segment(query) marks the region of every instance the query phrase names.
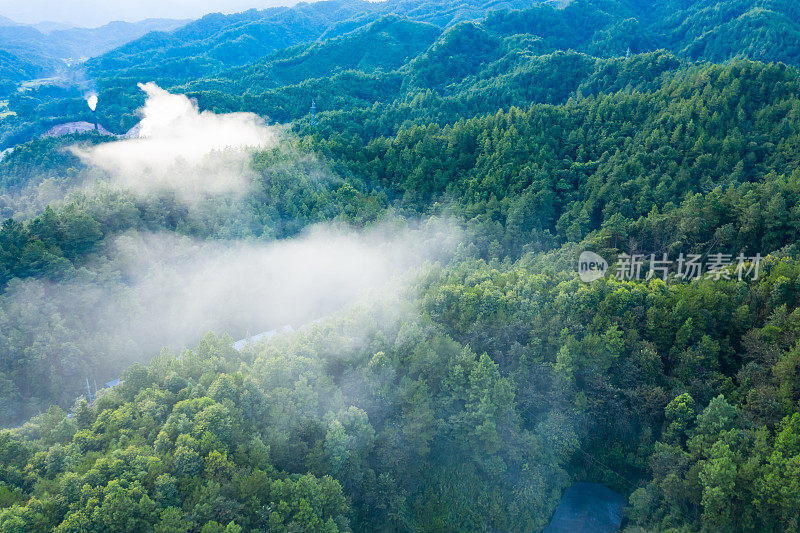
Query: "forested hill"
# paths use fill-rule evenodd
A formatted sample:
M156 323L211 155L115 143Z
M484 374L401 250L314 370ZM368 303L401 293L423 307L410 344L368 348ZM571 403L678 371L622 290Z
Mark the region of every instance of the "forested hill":
M337 23L351 18L371 9L369 2L325 1L312 4L303 4L290 8L275 8L263 11L252 10L232 15L211 14L171 33L154 33L121 47L89 63L94 72L131 69L130 76L150 79L154 76L175 76L181 79L192 79L213 73L221 67L246 63L280 49L301 43L315 40Z
M397 76L374 76L375 69L411 73L412 87L454 92L450 85L463 82L456 90L472 91L474 82L481 91L496 79L520 78L520 70L535 70L536 56L570 50L605 59L663 49L672 52L678 59L718 61L741 58L798 65L800 54L797 7L787 0L762 0L715 2L629 2L618 0L577 0L566 4L519 2L392 1L375 3L330 1L225 16L213 14L170 33L156 32L89 62L89 72L101 92L101 118L107 129L122 134L136 122L134 111L143 103L135 83L146 78L162 85L200 93L204 88L216 90L221 95L207 102L221 105L226 96L251 98L247 103L226 102L228 107L259 112L281 122L299 119L312 97L319 96L322 110L351 101L351 96L364 95L366 101L398 97ZM15 137L10 131L0 142L13 143L58 121L86 120L86 110L76 101L70 108L84 113L63 116L64 105L54 107L51 94L43 94L40 102L34 92L10 100L10 108L19 114L8 124L21 130ZM445 32L430 50L432 30L412 31L413 24L400 36L398 23L392 24L376 60L351 61L352 57L364 58L364 39L381 38L375 25L392 12L420 24L430 24ZM576 92L574 65L561 65L551 80L547 102L559 102ZM345 71L361 72L346 96L318 81ZM294 99L272 109L252 103L273 98L265 92L280 87L301 85L305 88L280 97ZM271 70L285 72L268 82ZM465 30L464 21L473 21L475 30ZM554 72L550 65L541 74L546 78ZM293 74L285 74L291 62ZM371 88L380 85L379 96ZM447 30L461 26L456 33Z
M190 78L206 75L221 67L247 63L268 53L294 44L332 37L363 26L386 14L396 14L445 28L461 22L482 20L491 12L523 11L499 17L491 24L504 33L534 34L552 42L557 49L583 50L601 56L623 56L628 46L636 53L663 48L692 59L719 61L740 56L762 61L782 61L796 65L800 57L800 22L797 5L790 0L665 1L579 0L568 2L539 2L535 0L482 0L462 1L440 0L391 0L373 3L327 0L322 2L225 16L211 15L171 33L159 33L129 44L96 61L96 71L157 64L180 58L191 63L175 70L175 76ZM172 71L168 63L158 72L162 76Z
M82 59L103 54L123 44L154 31L171 31L187 23L187 20L151 19L133 23L116 21L96 28L80 28L58 29L48 32L43 32L32 26L0 23L0 52L12 58L0 63L0 80L23 81L36 77L53 76L66 69L66 62L74 63ZM4 66L5 62L26 63L26 70L14 71Z
M521 77L519 69L531 71L531 58L554 52L573 50L604 59L665 49L680 59L722 61L736 57L797 65L800 57L800 38L796 4L781 0L730 0L726 2L666 2L606 0L578 0L571 2L502 1L396 0L375 3L328 0L322 2L228 15L210 15L172 32L153 32L89 62L88 75L100 93L100 118L106 128L122 134L136 123L135 111L143 102L136 85L141 80L155 81L164 87L195 92L210 105L255 111L282 122L300 119L313 97L320 96L321 109L353 104L353 98L366 102L399 97L398 76L373 76L376 67L385 71L428 70L413 77L415 87L442 91L467 76L478 76L479 90L486 90L494 78ZM14 113L1 118L0 147L6 148L27 140L58 123L91 120L87 108L81 102L85 91L46 88L14 94L15 81L42 73L42 65L13 56L0 69L0 94L9 93L8 109ZM388 34L389 40L379 44L389 60L339 61L343 57L364 57L363 40L378 36L374 26L387 15L401 16L419 24L431 24L444 33L428 54L433 34L430 30ZM572 66L563 66L549 82L547 102L557 102L576 92ZM345 96L317 80L348 71L357 72ZM280 70L293 61L300 63L289 78L264 82L263 71ZM302 86L301 91L283 91L277 109L256 104L264 99L274 104L274 97L265 93L279 86ZM446 31L467 22L476 23L476 31ZM230 97L251 99L245 103L222 101ZM218 96L202 95L203 89L214 89ZM460 88L471 91L469 78ZM566 75L567 80L560 84L556 77Z
M574 481L602 483L626 497L625 532L779 532L800 530L800 64L796 36L798 9L791 1L589 0L543 3L440 0L391 0L385 3L322 2L226 16L213 14L171 33L154 33L92 61L90 71L99 93L98 117L109 129L122 134L150 111L168 109L186 120L152 138L103 146L108 157L141 145L105 167L87 164L94 145L115 140L92 133L52 138L33 138L56 122L91 119L82 91L45 88L13 93L0 112L3 140L16 149L0 161L0 421L0 436L0 533L16 532L477 531L542 531L564 490ZM339 271L368 278L381 268L341 242L353 239L386 262L401 262L413 252L395 241L398 235L429 248L412 276L392 276L392 292L343 309L339 297L371 292L312 280ZM273 140L239 161L228 147L250 119ZM576 258L586 249L608 258L612 271L590 284L576 274ZM325 320L237 351L232 340L289 323L305 325L321 315ZM241 176L247 185L233 194L184 195L199 176L219 187ZM676 262L692 257L731 263L704 275L677 275ZM194 149L226 132L202 166L191 163ZM174 94L147 85L148 98L166 98L138 115L146 95L135 84L153 79ZM287 263L290 276L259 294L274 265ZM641 276L626 275L612 261L640 256ZM674 270L648 277L665 253ZM99 391L93 384L122 377L122 382ZM212 136L195 135L211 120ZM161 176L163 188L142 186ZM287 125L266 126L257 116Z
M156 33L122 47L91 63L95 75L111 70L136 68L125 75L158 77L171 76L178 80L194 79L211 74L222 68L249 63L270 53L293 45L335 37L370 24L382 16L389 14L397 14L422 22L428 22L444 27L466 20L481 20L490 9L523 8L536 4L537 0L477 0L453 2L449 0L393 0L386 2L325 0L311 4L301 3L294 7L276 8L261 11L251 10L243 13L225 16L220 14L209 15L172 33Z

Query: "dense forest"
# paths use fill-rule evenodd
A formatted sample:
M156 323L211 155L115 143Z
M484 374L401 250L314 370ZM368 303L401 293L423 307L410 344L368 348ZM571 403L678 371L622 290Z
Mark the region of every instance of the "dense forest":
M85 71L97 90L99 122L117 135L137 126L155 131L151 139L125 140L93 133L41 138L52 125L93 118L81 86L17 86L37 74L15 60L0 63L8 87L7 114L0 110L0 161L0 412L0 532L179 531L542 531L566 488L575 481L599 482L625 496L624 531L800 532L800 7L789 0L577 0L570 2L455 0L393 0L379 3L332 1L230 15L210 15L171 32L155 32L88 61ZM728 258L729 265L691 275L624 276L614 268L617 258L640 257L642 274L657 268L657 258ZM263 255L305 281L327 272L339 292L314 284L313 299L295 283L284 297L264 298L255 278L279 271ZM231 136L195 167L184 136L208 123ZM244 187L189 194L183 166L219 181L241 166ZM611 263L607 276L589 283L578 276L577 259L587 249ZM126 182L115 179L139 142L156 163ZM229 146L249 122L271 140L241 155ZM158 130L159 103L181 106L190 127ZM287 325L295 327L263 341L234 345L234 340ZM182 159L165 159L157 143L181 151ZM137 187L152 174L166 177L154 187ZM387 286L365 282L371 270ZM228 277L252 284L240 291Z

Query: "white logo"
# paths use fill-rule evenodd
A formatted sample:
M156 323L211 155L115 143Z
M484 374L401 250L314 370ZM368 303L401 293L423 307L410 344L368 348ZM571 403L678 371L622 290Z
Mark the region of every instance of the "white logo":
M603 278L608 269L608 264L604 258L593 252L589 251L585 251L579 256L578 269L579 277L584 282L589 283Z

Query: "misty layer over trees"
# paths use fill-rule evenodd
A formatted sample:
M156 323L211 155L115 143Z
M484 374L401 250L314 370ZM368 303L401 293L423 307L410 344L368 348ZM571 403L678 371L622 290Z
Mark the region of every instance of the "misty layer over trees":
M546 527L564 490L575 482L601 483L625 497L624 531L800 531L800 93L798 7L789 0L501 2L441 0L392 0L384 3L326 2L202 19L169 33L153 33L87 62L91 86L22 86L11 77L0 116L0 169L0 379L0 436L0 532L467 531L541 531ZM716 278L614 279L613 259L621 254L659 256L762 256L756 279L727 271ZM575 260L587 248L610 261L613 271L591 284L579 280ZM53 125L96 119L108 131L41 138ZM296 328L235 350L234 341L286 325Z

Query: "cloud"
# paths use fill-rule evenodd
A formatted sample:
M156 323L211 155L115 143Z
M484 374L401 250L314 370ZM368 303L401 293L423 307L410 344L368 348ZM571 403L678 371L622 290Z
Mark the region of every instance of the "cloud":
M181 94L171 94L152 83L138 85L148 95L145 105L141 110L141 138L121 140L102 144L89 148L73 147L73 152L89 165L104 170L116 184L138 193L145 194L162 190L172 190L183 200L192 201L209 195L238 194L245 192L250 181L250 156L255 151L276 146L280 136L280 128L267 126L257 115L249 113L214 114L208 111L200 112L195 102Z
M419 228L382 225L372 230L358 232L328 225L315 226L297 238L270 242L238 240L232 241L202 241L172 234L128 232L110 241L94 262L58 284L36 279L14 280L1 300L0 327L7 333L10 351L41 350L45 359L61 360L63 366L56 371L66 376L92 375L110 379L134 361L146 361L166 345L176 349L194 345L206 332L229 333L237 339L290 324L295 327L365 302L392 301L407 288L428 262L448 259L461 239L460 233L445 222L430 222Z
M316 226L298 238L267 243L240 241L198 241L169 234L129 234L116 239L113 245L114 262L124 266L124 278L130 280L132 300L139 303L139 323L143 328L136 336L152 335L159 330L165 344L190 344L207 331L229 332L238 337L256 333L287 324L299 325L365 300L385 295L404 286L408 276L427 261L445 258L454 245L454 233L449 227L439 226L416 230L405 230L392 234L377 230L362 233L326 226ZM129 321L131 316L122 316L122 321Z

